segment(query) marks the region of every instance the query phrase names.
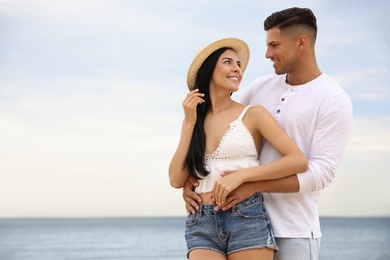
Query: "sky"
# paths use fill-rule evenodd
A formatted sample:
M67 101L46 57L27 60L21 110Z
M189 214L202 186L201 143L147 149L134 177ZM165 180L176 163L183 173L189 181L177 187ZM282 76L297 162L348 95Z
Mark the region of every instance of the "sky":
M388 16L389 0L378 0L374 6L364 1L336 0L310 1L245 1L217 0L212 1L152 0L135 1L95 0L0 0L0 217L116 217L139 216L186 216L181 190L169 186L168 165L178 143L183 115L181 103L187 93L186 80L187 69L198 49L208 43L224 37L237 37L247 41L251 51L251 58L239 91L232 96L236 100L253 79L273 72L272 63L265 58L265 33L262 25L265 18L273 12L295 6L311 8L317 17L319 31L316 45L317 61L320 69L337 82L350 96L354 109L354 120L348 144L335 180L323 193L319 206L320 216L390 216L390 105L389 70L390 44L388 29L390 24Z

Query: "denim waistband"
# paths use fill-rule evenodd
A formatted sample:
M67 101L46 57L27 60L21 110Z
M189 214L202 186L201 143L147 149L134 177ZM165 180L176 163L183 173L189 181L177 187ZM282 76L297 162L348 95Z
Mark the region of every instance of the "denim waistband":
M234 211L238 209L246 207L255 203L262 202L263 202L263 196L260 194L262 193L256 193L247 199L237 204L227 211ZM215 205L199 204L200 208L199 211L205 213L211 214L212 213L222 212L222 210L218 211L215 211L214 208L218 205L214 204Z

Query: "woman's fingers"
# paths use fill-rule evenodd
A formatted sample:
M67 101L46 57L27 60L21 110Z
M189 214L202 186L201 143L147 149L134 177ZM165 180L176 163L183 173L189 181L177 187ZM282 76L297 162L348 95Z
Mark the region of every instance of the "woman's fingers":
M192 97L186 104L192 108L194 108L199 104L201 104L205 101L201 98L197 97Z
M184 108L185 118L187 122L187 123L191 123L191 124L196 122L196 106L205 102L203 98L205 94L199 93L199 89L195 89L187 94L182 104L183 108Z
M199 91L200 90L196 89L187 94L185 99L183 103L183 105L186 104L192 104L192 105L196 104L196 105L204 102L204 98L203 100L204 95L203 93L199 93Z
M228 189L222 184L217 181L214 184L214 186L212 192L212 197L213 199L216 203L218 205L224 204L226 200L226 198L230 192L230 190Z

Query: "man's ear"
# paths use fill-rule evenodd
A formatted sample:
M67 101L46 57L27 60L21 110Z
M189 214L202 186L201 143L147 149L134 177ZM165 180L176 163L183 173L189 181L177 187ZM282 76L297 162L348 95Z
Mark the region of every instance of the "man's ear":
M298 46L301 47L305 48L307 46L308 42L308 38L307 36L303 34L304 35L300 35L298 38Z

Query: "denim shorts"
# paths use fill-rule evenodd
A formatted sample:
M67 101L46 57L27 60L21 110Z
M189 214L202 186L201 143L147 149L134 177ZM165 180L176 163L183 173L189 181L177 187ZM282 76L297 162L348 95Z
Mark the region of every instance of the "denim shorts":
M215 211L214 206L201 204L199 209L195 215L189 215L186 220L185 236L188 250L187 257L192 250L197 249L207 249L216 251L226 256L231 253L245 249L264 248L277 249L275 239L269 218L264 205L261 193L257 193L226 211Z

